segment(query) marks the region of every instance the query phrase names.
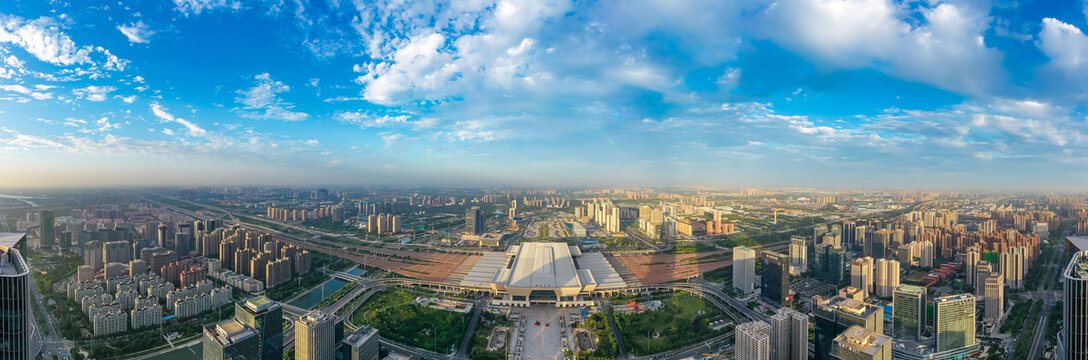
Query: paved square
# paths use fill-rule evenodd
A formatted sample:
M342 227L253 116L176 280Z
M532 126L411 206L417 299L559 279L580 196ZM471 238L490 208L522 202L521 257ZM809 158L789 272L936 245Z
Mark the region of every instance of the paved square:
M566 308L557 308L552 305L535 305L529 308L522 308L515 310L521 312L524 320L524 330L525 338L522 344L524 351L517 359L534 360L549 360L565 358L563 351L564 347L562 338L570 338L570 327L560 324L560 317L569 320L573 310ZM539 322L539 327L535 324Z

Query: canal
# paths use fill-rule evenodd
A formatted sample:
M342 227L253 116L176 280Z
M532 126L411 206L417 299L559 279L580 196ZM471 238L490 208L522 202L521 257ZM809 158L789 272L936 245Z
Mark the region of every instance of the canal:
M289 303L300 308L307 309L311 308L320 302L326 297L330 296L348 284L348 282L337 278L333 278L325 283L320 287L316 288L305 295Z

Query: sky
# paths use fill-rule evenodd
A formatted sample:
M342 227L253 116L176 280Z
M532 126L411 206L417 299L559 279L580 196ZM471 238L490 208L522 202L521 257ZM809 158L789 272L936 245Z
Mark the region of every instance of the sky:
M527 185L536 186L669 185L1054 190L1088 190L1088 35L1088 6L1084 2L1028 0L898 1L872 0L551 1L173 0L121 1L12 0L0 2L0 164L0 188L258 184L265 185Z

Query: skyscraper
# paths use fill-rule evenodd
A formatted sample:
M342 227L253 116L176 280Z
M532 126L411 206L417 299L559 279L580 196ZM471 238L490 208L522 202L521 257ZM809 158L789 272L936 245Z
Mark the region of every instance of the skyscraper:
M343 331L342 319L334 315L325 314L318 311L314 311L302 317L295 321L295 335L296 349L295 354L297 360L322 360L333 359Z
M985 279L984 294L980 294L984 296L984 318L993 322L997 321L1003 313L1004 287L1004 279L999 273L991 272Z
M206 360L260 359L260 340L255 330L243 324L236 319L230 319L217 323L204 325L202 343L203 353L202 358Z
M884 333L883 308L839 295L826 299L816 295L812 299L812 311L815 335L814 342L814 356L816 360L828 359L832 351L833 341L837 336L850 327L856 325L879 334Z
M282 308L280 304L263 296L258 296L235 303L235 318L241 323L253 329L259 339L259 352L261 360L282 360L283 332L283 325Z
M900 264L897 260L877 259L874 274L875 283L874 290L875 294L880 297L891 297L895 289L899 286Z
M985 261L979 261L976 265L975 274L975 278L974 282L975 286L975 294L983 294L985 289L985 280L989 275L989 273L995 270L989 262Z
M486 232L486 228L483 215L479 206L472 206L466 213L466 233L480 235Z
M733 287L746 294L754 292L755 270L755 250L743 246L733 248Z
M925 327L925 304L926 288L910 285L901 285L894 291L893 300L893 335L895 339L912 340L920 340L922 331Z
M39 220L40 218L39 230L41 247L45 248L49 248L55 245L56 241L55 232L55 227L54 212L51 210L41 210Z
M1027 257L1027 252L1025 247L1021 246L1012 246L1000 254L999 268L1004 277L1006 285L1011 289L1022 289L1024 285L1023 282Z
M781 360L808 360L808 315L799 312L789 308L781 308L775 315L770 318L771 332L771 347L772 359Z
M379 347L378 330L368 325L363 325L355 330L352 334L343 339L338 350L337 360L379 360Z
M976 273L976 267L981 258L981 250L976 246L972 246L967 249L967 252L964 265L966 270L966 276L965 283L969 285L975 285L978 280L978 277Z
M1062 328L1058 337L1058 358L1066 360L1079 360L1088 359L1088 251L1075 252L1062 274L1064 284L1063 289Z
M790 274L792 275L799 276L807 270L807 248L806 241L803 237L796 236L791 237L789 250L790 260Z
M975 297L970 294L960 294L937 297L934 301L934 333L936 349L938 352L975 345Z
M735 329L735 355L737 360L770 360L770 337L771 327L767 323L760 321L754 321L737 325Z
M836 359L847 360L892 360L892 338L855 325L849 328L834 339L831 356Z
M815 247L815 253L814 257L815 263L815 274L818 279L834 284L838 284L843 281L843 276L846 266L846 252L845 248L831 244L820 244Z
M761 297L768 302L779 307L786 307L790 305L789 282L789 257L783 254L771 251L763 251L762 257L763 272L761 278Z
M851 264L851 286L865 291L866 296L872 296L873 292L873 267L874 265L873 258L869 257L862 257L854 260Z
M32 359L36 354L37 350L32 343L32 336L34 332L30 318L31 311L30 292L30 271L19 250L23 248L26 235L22 233L0 233L0 359L25 360Z

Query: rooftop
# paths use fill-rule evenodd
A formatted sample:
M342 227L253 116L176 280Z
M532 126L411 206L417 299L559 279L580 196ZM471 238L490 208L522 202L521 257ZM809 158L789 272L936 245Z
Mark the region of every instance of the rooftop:
M4 250L17 247L17 245L25 239L26 235L25 233L0 233L0 250Z
M913 294L919 294L925 292L925 288L913 285L904 284L899 286L895 291L897 292L901 292Z
M538 288L554 288L577 287L581 286L569 247L566 243L545 243L532 242L524 243L517 247L515 260L512 269L512 273L507 282L507 287Z
M891 338L883 334L879 334L860 326L854 325L849 328L835 338L835 342L842 344L854 351L870 355L874 355L880 352L881 348L891 343Z
M213 329L212 325L205 326L205 331L210 335L222 346L227 346L257 335L252 329L234 319L231 319L215 324Z
M352 334L344 339L343 342L357 347L361 346L369 340L372 336L377 336L378 330L368 325L363 325L355 330Z
M1068 243L1072 244L1076 248L1075 251L1084 251L1088 250L1088 236L1067 236L1066 238Z
M248 309L254 312L262 312L266 310L278 307L278 303L264 296L258 296L251 298L247 299L244 304Z

